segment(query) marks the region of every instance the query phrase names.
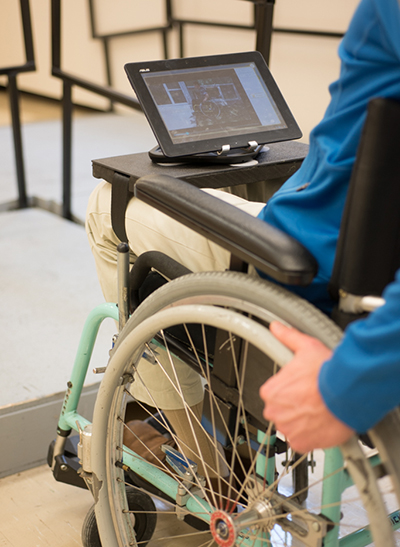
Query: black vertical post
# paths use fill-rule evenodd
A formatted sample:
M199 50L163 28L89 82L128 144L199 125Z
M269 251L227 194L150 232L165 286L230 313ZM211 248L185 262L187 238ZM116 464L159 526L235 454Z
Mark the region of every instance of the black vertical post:
M109 46L109 39L106 37L100 37L102 43L105 63L106 75L107 85L111 87L112 85L112 78L110 57ZM92 38L98 38L96 30L96 22L95 9L93 0L89 0L89 9L91 32ZM114 110L114 105L111 100L109 110L110 112Z
M62 154L62 216L69 220L72 218L71 209L71 186L72 138L72 83L68 80L63 78L63 94L62 98L63 116L63 131ZM52 73L58 77L61 65L61 0L52 0L51 6L52 24Z
M268 0L263 4L255 4L255 25L257 34L256 41L256 50L260 52L264 57L265 61L269 66L270 58L271 42L273 27L273 20L274 0Z
M111 66L110 59L109 42L108 38L102 38L103 47L105 63L106 65L106 73L107 85L111 87L112 85L112 79Z
M109 43L109 39L107 38L102 38L102 40L106 70L107 85L112 88L112 78L111 63L110 58ZM108 111L110 112L114 111L114 103L111 99Z
M169 57L168 38L168 31L167 29L163 29L162 32L163 45L164 53L164 59L168 59Z
M27 64L31 65L33 70L35 68L34 57L33 35L32 34L31 20L30 7L29 0L20 0L20 4L21 14L23 29L25 49Z
M168 34L172 27L173 23L173 15L172 4L171 0L166 0L165 3L166 21L167 19L168 28L163 30L163 36L164 54L164 58L166 59L170 58L169 57Z
M63 217L70 220L72 218L71 209L71 186L72 174L71 172L72 158L72 85L69 81L65 80L63 82L63 208Z
M166 16L168 24L171 25L173 21L172 4L171 0L166 0L165 6L166 8Z
M184 56L184 26L183 22L179 22L179 54L182 59Z
M24 208L28 207L28 203L26 191L26 186L24 165L21 130L19 100L19 94L16 79L16 73L8 73L8 86L12 124L16 166L19 200L19 208Z
M52 29L51 33L52 47L52 69L60 69L61 65L61 11L60 0L52 0L51 9L51 19Z

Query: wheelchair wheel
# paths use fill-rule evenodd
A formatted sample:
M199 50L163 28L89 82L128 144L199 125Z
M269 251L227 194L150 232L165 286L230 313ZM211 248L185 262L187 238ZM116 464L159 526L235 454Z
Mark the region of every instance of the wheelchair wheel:
M207 102L200 105L200 109L201 111L206 117L216 119L220 116L220 109L218 105L213 101L207 101Z
M152 295L134 314L119 338L100 389L93 422L92 454L93 472L98 485L96 511L102 543L109 545L139 545L130 517L125 491L126 477L139 477L135 488L149 490L163 507L159 514L164 519L175 519L167 534L157 530L148 544L154 546L172 539L177 546L285 545L338 546L341 491L338 487L346 475L339 449L326 452L324 473L328 484L327 491L323 490L320 503L316 509L312 498L310 510L294 500L302 493L290 491L286 482L293 460L287 457L284 469L275 453L284 442L276 440L272 424L264 423L255 389L288 358L288 352L271 335L266 325L273 319L278 319L322 339L327 345L334 346L340 338L340 332L329 320L306 303L274 285L238 274L211 273L189 276L168 284ZM123 447L124 415L133 384L143 382L140 366L144 359L155 374L165 375L180 398L189 429L196 434L195 448L190 447L172 430L178 449L178 462L183 465L184 474L160 461L158 466L151 465ZM185 368L196 371L211 389L205 388L206 420L199 421L186 397ZM377 526L374 537L377 547L391 545L382 526ZM383 509L378 493L373 491L373 506L381 517ZM186 522L188 515L205 526L190 527ZM230 365L218 372L220 356ZM173 330L183 326L187 341ZM162 410L149 390L156 411ZM357 480L365 490L365 475ZM202 470L195 473L191 460Z

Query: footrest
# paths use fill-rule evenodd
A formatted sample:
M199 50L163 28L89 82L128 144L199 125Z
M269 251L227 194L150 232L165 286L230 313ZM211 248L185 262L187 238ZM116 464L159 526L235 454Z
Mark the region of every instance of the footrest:
M56 456L53 470L53 475L56 481L72 485L81 488L87 489L87 486L85 482L78 473L81 467L77 453L77 445L79 441L79 436L74 436L67 439L64 454ZM53 440L49 447L47 461L50 468L53 464L54 441Z

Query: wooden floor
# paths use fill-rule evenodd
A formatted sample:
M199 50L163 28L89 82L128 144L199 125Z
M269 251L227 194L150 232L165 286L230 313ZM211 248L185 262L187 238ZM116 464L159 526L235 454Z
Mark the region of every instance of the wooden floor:
M84 519L93 502L91 494L85 490L56 482L53 477L50 469L46 465L4 478L0 480L0 547L81 547L81 530ZM158 518L154 546L161 547L197 547L204 544L208 547L210 538L206 533L199 542L199 536L192 537L193 529L178 521L167 513L169 508L156 500L157 509L165 511L164 515ZM352 499L352 511L347 515L348 508L345 504L346 533L353 531L359 527L365 519L364 510ZM175 535L182 532L190 536L176 541ZM396 546L400 546L399 532L396 532Z
M0 547L74 547L82 545L80 537L83 520L92 503L91 494L87 491L63 484L55 481L49 467L42 466L0 480Z

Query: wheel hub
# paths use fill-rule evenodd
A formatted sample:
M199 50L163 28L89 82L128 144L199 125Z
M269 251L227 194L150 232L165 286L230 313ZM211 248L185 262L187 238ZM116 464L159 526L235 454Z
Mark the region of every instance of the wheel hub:
M247 509L238 515L234 514L230 514L224 511L218 510L211 515L210 528L213 538L220 547L233 547L236 543L237 538L244 533L253 535L259 534L260 528L264 531L270 531L273 527L275 523L275 512L271 503L267 500L258 500Z
M210 526L211 532L214 539L219 546L224 547L231 547L235 544L236 538L236 530L233 521L232 516L227 513L218 510L213 513L211 517Z

